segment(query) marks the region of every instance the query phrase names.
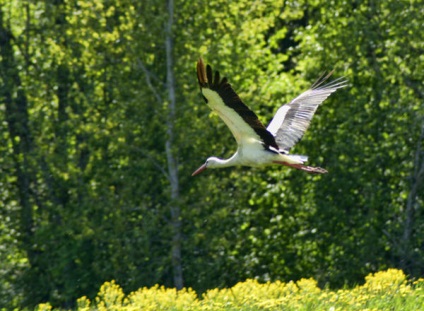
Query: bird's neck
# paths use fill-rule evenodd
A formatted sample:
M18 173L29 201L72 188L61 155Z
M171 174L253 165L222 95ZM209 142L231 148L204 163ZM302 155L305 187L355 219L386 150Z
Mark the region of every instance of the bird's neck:
M238 154L236 153L231 157L227 159L215 158L214 159L214 163L213 168L218 168L234 166L239 164L238 161Z

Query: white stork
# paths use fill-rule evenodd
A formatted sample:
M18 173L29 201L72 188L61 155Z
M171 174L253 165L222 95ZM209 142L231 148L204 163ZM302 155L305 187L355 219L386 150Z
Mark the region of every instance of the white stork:
M228 82L226 78L221 79L218 71L213 75L212 69L209 65L205 66L201 58L197 64L197 75L202 94L209 107L217 113L230 129L238 145L236 153L228 159L222 159L215 157L208 158L205 163L194 172L192 176L196 175L208 168L217 168L233 166L246 166L257 167L275 164L288 166L311 173L328 173L324 168L303 165L308 160L308 156L289 154L289 150L303 137L318 106L328 97L338 89L346 86L346 80L340 78L324 85L323 84L333 72L321 77L313 84L311 88L287 104L281 106L267 128L260 122L256 114L244 104Z

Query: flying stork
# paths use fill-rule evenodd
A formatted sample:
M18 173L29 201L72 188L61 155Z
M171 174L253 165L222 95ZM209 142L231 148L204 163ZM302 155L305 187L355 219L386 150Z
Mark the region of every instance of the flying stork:
M197 76L203 98L211 109L216 112L226 124L232 133L238 145L236 153L228 159L222 159L215 157L209 157L203 165L193 172L192 176L196 175L208 168L217 168L233 166L243 166L258 167L276 164L284 165L311 173L328 173L324 168L308 166L304 164L307 160L308 156L289 154L290 149L303 137L318 106L328 97L338 89L346 86L346 80L339 78L327 84L322 85L330 76L332 72L325 76L321 76L309 89L287 104L280 107L267 128L260 122L256 114L244 104L228 82L227 77L222 78L217 70L214 75L210 65L205 66L201 57L197 63Z

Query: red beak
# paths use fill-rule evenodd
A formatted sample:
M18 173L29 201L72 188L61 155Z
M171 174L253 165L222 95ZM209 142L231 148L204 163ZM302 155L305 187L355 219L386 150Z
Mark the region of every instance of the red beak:
M206 168L206 163L204 164L198 168L198 169L193 172L191 176L194 176L204 171L205 169L206 171L207 166Z

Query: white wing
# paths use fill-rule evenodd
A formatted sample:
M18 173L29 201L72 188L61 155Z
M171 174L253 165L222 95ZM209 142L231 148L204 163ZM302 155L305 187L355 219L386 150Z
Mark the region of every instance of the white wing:
M323 85L322 84L331 74L332 72L324 78L321 78L307 91L303 93L288 104L281 106L268 126L267 129L275 138L278 145L281 149L288 151L301 139L308 128L315 112L319 105L334 92L338 89L346 86L346 80L342 78L337 79L330 83Z

